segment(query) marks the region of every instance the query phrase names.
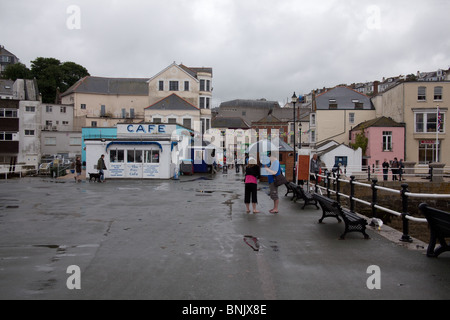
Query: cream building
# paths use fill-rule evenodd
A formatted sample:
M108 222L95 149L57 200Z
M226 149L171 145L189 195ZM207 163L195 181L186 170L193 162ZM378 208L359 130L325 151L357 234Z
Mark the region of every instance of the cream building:
M362 122L375 118L375 110L371 102L369 97L350 88L341 86L338 86L315 97L313 103L313 110L310 116L310 142L312 145L322 143L329 140L333 140L340 144L342 143L349 144L349 132L353 127Z
M174 119L181 125L184 119L191 118L191 123L198 122L198 129L205 131L211 127L212 68L191 68L175 62L151 78L124 78L86 77L80 80L60 96L63 104L70 104L74 106L74 129L79 131L83 127L112 127L121 122L130 123L138 123L144 121L154 121L153 117L160 123L168 123ZM173 109L170 113L148 107L156 104L174 93L180 98L186 101L196 109L194 117L192 109L187 115L185 108L181 110Z
M428 168L429 163L438 161L449 164L447 159L450 159L450 142L447 136L448 127L446 119L450 103L450 82L446 81L431 82L425 81L419 81L415 82L403 82L372 98L373 103L376 109L376 117L384 116L390 117L395 121L401 123L405 123L405 161L414 162L417 168L423 167ZM440 130L437 132L438 107L440 112ZM436 137L438 141L438 159L436 159Z
M203 133L211 127L212 77L212 68L191 68L187 67L182 64L178 65L174 62L166 68L148 80L149 99L148 108L145 109L145 121L168 123L175 121L181 124ZM169 96L176 97L168 100L173 103L165 111L161 101ZM180 98L198 110L193 109L178 98ZM198 123L198 126L193 124Z

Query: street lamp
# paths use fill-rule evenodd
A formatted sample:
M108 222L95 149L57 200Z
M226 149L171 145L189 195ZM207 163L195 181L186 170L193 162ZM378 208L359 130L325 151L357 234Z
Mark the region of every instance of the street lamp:
M294 153L294 159L293 178L293 183L297 182L296 181L296 164L297 160L296 153L296 112L295 105L297 101L297 97L295 93L295 91L292 97L291 96L291 101L293 104L293 124L294 137L293 135L294 141L293 145Z

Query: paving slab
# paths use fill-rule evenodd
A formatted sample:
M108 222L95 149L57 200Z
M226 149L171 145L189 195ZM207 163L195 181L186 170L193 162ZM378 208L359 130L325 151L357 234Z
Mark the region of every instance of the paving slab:
M338 239L345 226L330 217L321 224L317 224L322 212L309 205L302 211L302 201L295 203L284 197L285 189L280 186L280 210L278 214L268 213L272 207L267 184L260 182L258 193L258 214L247 214L243 203L244 193L243 175L228 171L229 174L181 176L179 180L109 180L105 183L84 182L78 183L70 179L26 178L0 181L0 299L127 299L172 300L300 300L333 299L450 299L450 253L444 253L438 258L426 258L424 243L415 240L409 248L396 241L401 235L383 225L384 234L369 228L370 240L365 240L360 233L350 233L344 241ZM79 273L71 271L70 266L79 267ZM80 288L73 288L78 281Z

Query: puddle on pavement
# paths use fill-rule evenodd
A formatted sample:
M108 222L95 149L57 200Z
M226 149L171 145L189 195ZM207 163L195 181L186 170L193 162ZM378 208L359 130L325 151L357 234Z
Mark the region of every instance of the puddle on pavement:
M243 241L255 251L259 251L260 245L259 247L259 242L257 238L251 235L244 235Z

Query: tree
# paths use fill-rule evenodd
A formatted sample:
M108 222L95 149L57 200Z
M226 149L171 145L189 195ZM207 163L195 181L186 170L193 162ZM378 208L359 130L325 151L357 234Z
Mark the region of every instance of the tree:
M37 79L38 86L39 90L42 95L42 99L44 103L54 103L57 98L57 90L64 92L77 81L82 78L89 75L89 74L86 68L73 62L67 62L61 63L60 60L53 58L47 58L39 57L31 62L31 75Z
M31 71L23 64L19 62L20 63L11 64L7 66L2 75L3 80L4 79L9 79L14 81L18 79L32 79Z

